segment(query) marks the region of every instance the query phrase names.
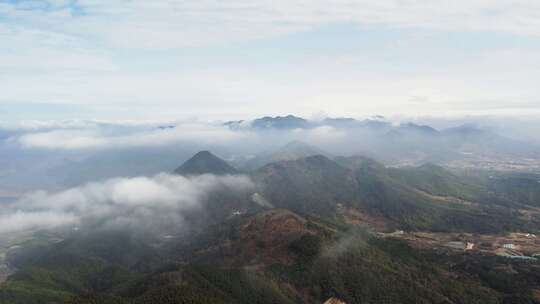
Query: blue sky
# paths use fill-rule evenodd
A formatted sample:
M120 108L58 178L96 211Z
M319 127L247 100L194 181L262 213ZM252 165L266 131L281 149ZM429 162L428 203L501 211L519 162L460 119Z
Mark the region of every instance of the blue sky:
M260 0L200 1L34 0L0 1L0 110L1 120L90 118L103 119L228 119L292 113L308 116L323 113L328 115L362 117L376 114L413 116L424 115L540 115L540 101L537 82L540 77L540 2L531 0L441 0L419 1L395 0L272 1Z

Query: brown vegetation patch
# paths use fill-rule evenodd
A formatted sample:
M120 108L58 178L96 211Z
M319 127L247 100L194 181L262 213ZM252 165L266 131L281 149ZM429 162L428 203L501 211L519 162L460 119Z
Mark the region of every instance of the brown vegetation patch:
M261 213L248 220L240 229L240 239L236 242L242 249L243 254L247 256L260 258L264 263L277 262L287 264L292 263L292 257L288 252L288 247L291 242L308 233L311 233L306 226L307 220L300 216L288 210L280 209L273 209L268 211Z
M360 226L370 228L376 231L384 231L388 229L388 224L386 219L382 217L370 215L358 209L354 208L347 208L343 214L346 222L351 225Z

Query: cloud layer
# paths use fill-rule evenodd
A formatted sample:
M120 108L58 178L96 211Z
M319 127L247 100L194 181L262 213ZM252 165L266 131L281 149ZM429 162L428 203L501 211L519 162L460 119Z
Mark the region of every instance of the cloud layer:
M91 225L98 228L123 228L135 231L143 230L147 233L173 228L179 229L184 222L183 216L185 212L201 209L203 203L211 193L219 190L228 191L247 191L253 187L251 180L245 176L224 176L204 175L188 177L164 174L159 174L152 177L116 178L96 183L91 183L59 192L51 193L43 191L38 191L27 195L0 212L0 234L7 233L12 233L36 229L45 229L68 225L74 226L85 225Z
M30 132L16 138L10 139L24 147L31 148L62 149L101 149L135 147L149 147L162 145L189 144L195 143L200 144L230 144L248 139L254 135L248 132L235 132L221 125L198 123L183 123L174 126L174 128L160 128L152 125L141 128L127 125L110 127L101 125L95 125L81 126L77 128L54 128L44 131L38 129L34 132Z
M537 15L540 10L539 2L527 0L411 1L385 0L376 2L363 0L357 1L340 0L334 1L268 1L264 0L250 1L235 0L226 2L206 0L196 2L175 0L152 2L139 0L131 1L106 1L100 0L54 1L42 0L38 1L27 1L5 2L0 5L0 13L9 19L23 22L48 32L29 32L34 35L48 35L43 41L49 44L61 43L72 43L75 37L92 38L108 45L131 48L174 48L221 43L229 41L246 40L310 29L321 25L338 22L349 22L365 26L383 26L397 28L420 28L459 31L494 31L525 35L540 36L540 30ZM18 28L12 30L26 30Z
M147 118L149 113L170 119L204 114L223 119L229 112L235 115L284 114L285 110L306 115L323 110L335 115L354 113L386 114L411 111L429 114L436 112L539 111L535 79L539 76L540 4L533 0L405 1L394 0L370 1L293 1L192 1L170 0L156 2L139 0L129 1L79 0L75 1L24 0L0 2L0 75L1 103L10 108L22 103L43 103L88 106L75 112L87 118ZM31 104L20 111L44 116L65 115L54 110L36 110Z

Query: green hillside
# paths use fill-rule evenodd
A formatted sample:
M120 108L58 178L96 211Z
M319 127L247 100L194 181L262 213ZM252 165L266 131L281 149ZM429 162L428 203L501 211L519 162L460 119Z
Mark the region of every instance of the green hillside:
M481 234L501 234L514 231L539 232L540 222L522 217L520 208L535 208L538 187L534 176L497 175L492 177L459 176L433 164L414 168L388 168L368 158L358 157L332 159L318 155L272 163L249 173L256 188L233 194L225 188L216 190L200 202L200 208L184 213L185 223L170 231L154 234L122 229L98 229L94 226L83 227L79 232L59 233L54 242L36 236L8 254L7 261L18 270L0 285L0 304L73 303L322 303L331 296L352 303L537 303L540 288L539 263L534 261L511 261L502 257L429 248L414 247L402 240L382 237L371 220L381 222L388 232L397 229L408 231ZM205 173L231 172L226 162L212 156L209 161L194 162ZM351 221L351 216L358 216L364 226ZM259 200L266 200L267 204L256 203L254 192ZM164 233L175 236L164 239Z

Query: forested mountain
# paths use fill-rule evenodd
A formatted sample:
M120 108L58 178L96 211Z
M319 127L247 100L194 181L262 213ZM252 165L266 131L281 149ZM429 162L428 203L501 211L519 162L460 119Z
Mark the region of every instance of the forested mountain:
M17 270L0 287L0 303L321 303L332 297L347 303L538 303L540 263L514 261L494 255L444 249L432 245L418 246L406 239L391 237L397 231L409 235L424 233L447 235L492 235L513 232L540 232L540 222L519 216L524 208L536 208L540 184L533 184L535 176L462 176L435 165L403 168L389 168L371 159L363 157L338 157L333 160L320 154L296 159L273 162L243 174L252 180L254 187L235 193L225 188L218 188L205 198L200 208L183 215L192 228L187 233L186 224L164 234L142 234L120 228L39 232L8 253L8 262ZM176 170L175 174L196 175L202 174L231 175L238 174L237 170L209 152L202 150Z

